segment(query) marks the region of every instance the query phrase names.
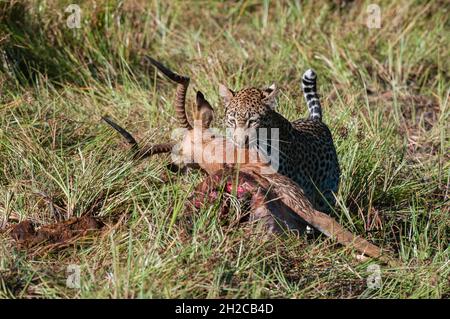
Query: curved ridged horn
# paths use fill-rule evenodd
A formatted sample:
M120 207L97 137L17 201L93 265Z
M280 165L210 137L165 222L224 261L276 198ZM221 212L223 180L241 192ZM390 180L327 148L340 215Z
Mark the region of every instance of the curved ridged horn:
M176 92L175 101L175 105L174 105L177 118L183 128L191 129L192 127L187 118L185 109L185 105L186 95L190 79L190 78L186 76L182 76L175 73L159 62L149 56L144 56L144 59L151 63L153 65L166 76L166 77L175 82L178 83Z
M134 154L134 159L142 159L154 155L163 153L167 153L171 152L175 144L173 143L165 143L148 146L140 148L135 138L127 131L119 125L113 121L108 117L104 116L101 118L118 132L126 139L128 143L132 145L132 150Z
M140 159L152 156L158 154L167 153L171 152L173 148L176 145L173 143L164 143L160 144L152 145L148 147L144 147L137 153L135 157L139 159Z
M132 149L136 154L139 150L139 146L135 138L127 131L116 123L110 118L106 116L102 116L102 119L112 127L123 136L132 147Z

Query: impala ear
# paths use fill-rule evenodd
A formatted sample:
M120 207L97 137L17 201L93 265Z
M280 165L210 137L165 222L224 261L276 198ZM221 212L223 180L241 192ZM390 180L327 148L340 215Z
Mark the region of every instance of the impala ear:
M225 107L229 104L235 93L226 86L222 84L219 84L219 95L222 97Z
M263 102L267 105L272 109L275 109L277 105L277 100L276 100L278 93L278 89L275 84L274 82L272 85L262 90L264 95Z
M194 114L194 119L196 122L199 121L201 122L202 128L209 128L212 121L213 121L214 115L214 111L212 107L209 102L205 99L203 94L199 91L197 91L196 100L196 110Z

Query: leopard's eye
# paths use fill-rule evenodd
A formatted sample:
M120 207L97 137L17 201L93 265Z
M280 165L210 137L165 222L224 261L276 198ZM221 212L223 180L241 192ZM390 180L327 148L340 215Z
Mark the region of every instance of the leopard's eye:
M235 125L235 119L233 118L227 118L226 123L227 127L234 127Z
M251 118L247 121L247 125L250 127L251 127L257 124L258 120L257 118Z

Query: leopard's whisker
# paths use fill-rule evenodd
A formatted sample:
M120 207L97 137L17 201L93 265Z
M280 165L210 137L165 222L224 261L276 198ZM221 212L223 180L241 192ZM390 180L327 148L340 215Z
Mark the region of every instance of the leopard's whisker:
M286 156L288 158L292 158L285 152L284 152L279 148L277 148L270 144L265 143L261 141L260 140L256 146L261 152L261 147L259 146L268 147L270 146L271 150L273 149L274 150L280 154ZM250 145L252 145L251 143ZM266 149L267 151L267 148ZM272 152L271 153L272 155Z

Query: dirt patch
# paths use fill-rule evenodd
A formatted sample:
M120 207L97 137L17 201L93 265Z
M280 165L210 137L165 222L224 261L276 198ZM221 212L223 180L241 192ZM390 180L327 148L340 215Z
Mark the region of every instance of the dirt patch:
M104 223L90 215L85 215L79 218L75 217L68 220L38 227L29 220L23 221L12 227L10 234L11 236L21 248L31 248L40 245L44 245L46 251L67 246L78 239L89 235L103 228Z

